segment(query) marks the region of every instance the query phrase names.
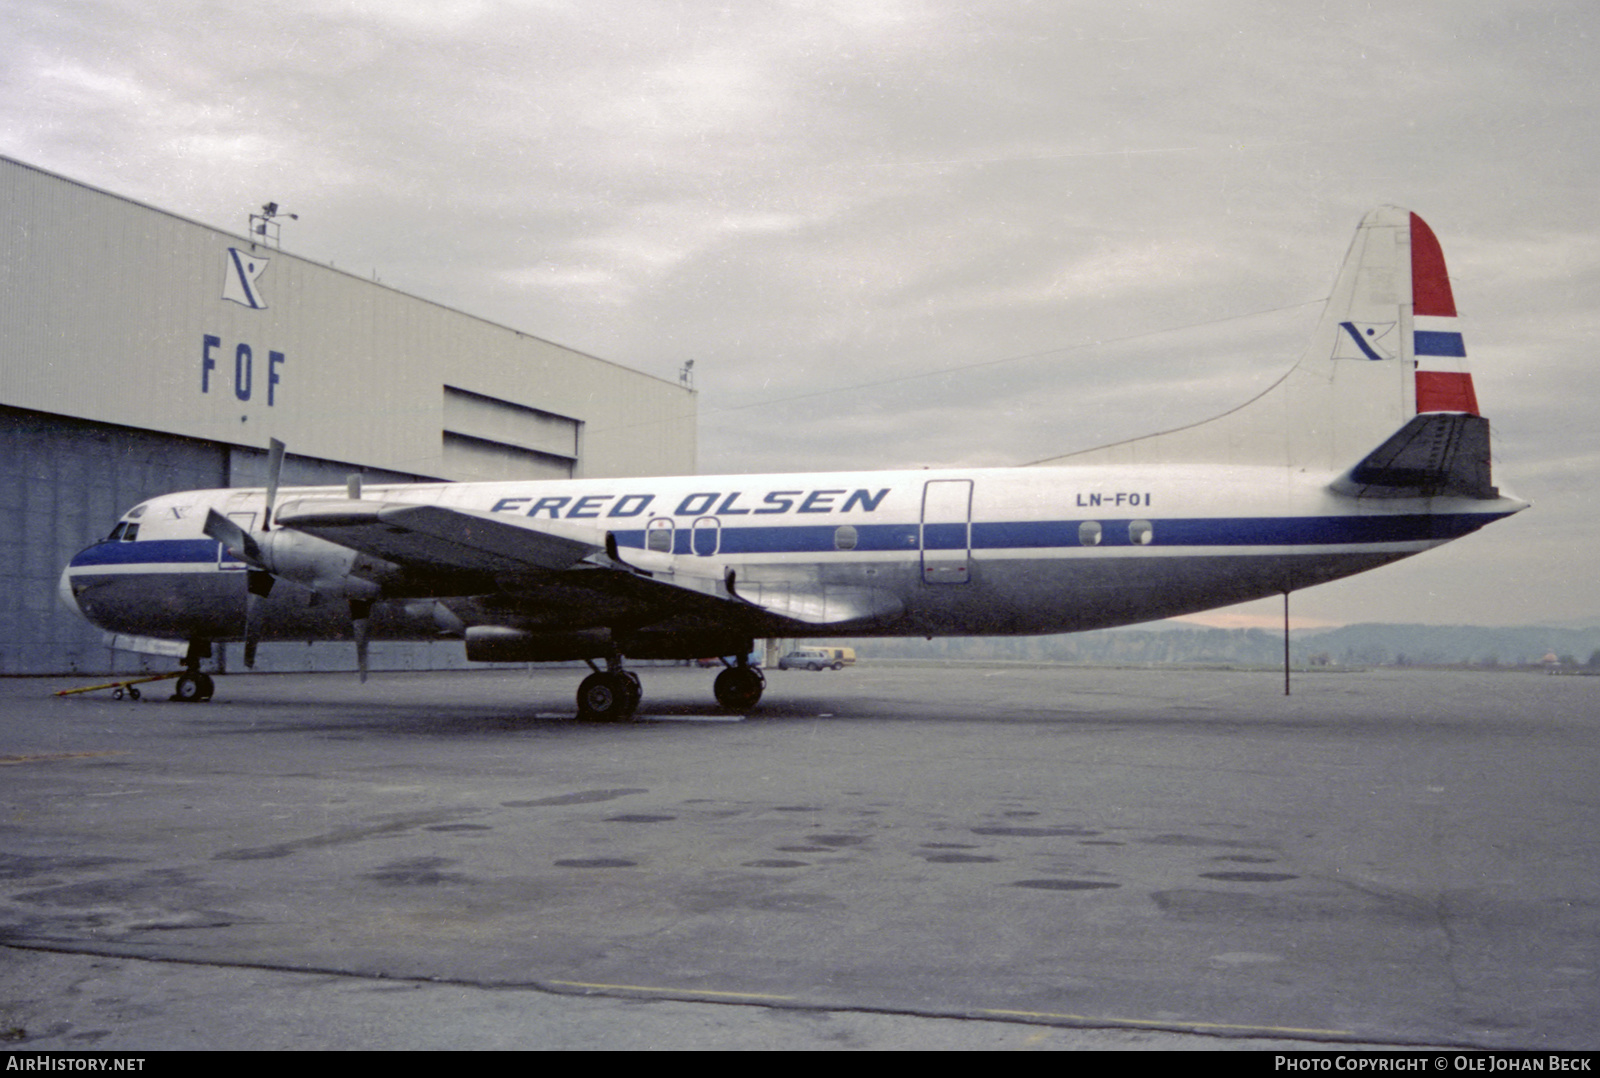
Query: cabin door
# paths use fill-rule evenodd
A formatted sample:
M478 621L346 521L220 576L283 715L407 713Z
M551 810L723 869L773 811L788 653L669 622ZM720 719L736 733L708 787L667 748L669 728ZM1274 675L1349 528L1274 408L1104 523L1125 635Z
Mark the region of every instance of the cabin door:
M925 483L920 531L923 581L928 584L963 584L969 580L970 560L971 511L973 480L932 480Z

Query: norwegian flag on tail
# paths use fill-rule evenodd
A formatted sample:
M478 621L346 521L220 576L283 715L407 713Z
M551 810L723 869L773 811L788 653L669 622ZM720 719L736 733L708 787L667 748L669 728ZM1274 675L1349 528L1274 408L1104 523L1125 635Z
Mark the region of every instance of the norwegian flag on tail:
M1427 223L1414 213L1410 214L1414 332L1413 351L1416 362L1416 409L1418 413L1455 412L1480 415L1471 376L1466 365L1465 343L1458 324L1457 313L1440 244Z

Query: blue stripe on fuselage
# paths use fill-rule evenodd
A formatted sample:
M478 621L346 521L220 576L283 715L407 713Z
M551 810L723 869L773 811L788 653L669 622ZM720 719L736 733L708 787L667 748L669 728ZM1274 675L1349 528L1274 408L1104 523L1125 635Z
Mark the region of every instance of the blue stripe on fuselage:
M1337 545L1456 539L1486 525L1499 515L1470 514L1420 514L1358 516L1152 519L1151 542L1136 545L1129 534L1133 519L1102 520L1101 546L1151 545L1192 547ZM1022 549L1078 546L1078 521L981 524L973 524L974 549Z
M139 540L128 542L102 542L86 548L72 558L69 568L104 565L217 563L219 544L215 539L203 538L175 540ZM223 561L235 561L224 553Z
M1101 547L1145 545L1175 547L1293 546L1343 545L1455 539L1472 532L1507 514L1461 513L1352 516L1211 518L1149 518L1153 526L1151 543L1137 545L1129 535L1133 519L1102 519ZM834 553L836 525L786 525L759 527L723 525L720 540L720 554ZM978 550L1079 548L1079 527L1083 520L975 523L971 524L971 549ZM900 524L857 525L854 551L911 551L919 548L917 523ZM962 525L929 525L932 549L960 549ZM643 530L615 531L619 546L641 549L645 543ZM678 528L674 553L691 554L688 528ZM949 529L947 534L933 532L935 528Z
M1151 543L1135 544L1128 530L1134 519L1101 519L1101 546L1216 547L1258 546L1269 547L1344 545L1456 539L1508 514L1462 513L1295 517L1194 518L1148 518L1152 525ZM219 543L209 538L103 542L84 549L71 560L71 569L120 565L166 565L217 563ZM762 527L723 525L718 552L727 555L852 553L836 549L836 525L782 525ZM1078 548L1080 519L1057 521L972 523L971 550ZM911 552L920 548L918 523L856 525L855 552ZM961 549L963 525L929 525L930 549ZM642 549L646 543L644 530L619 530L614 533L621 547ZM691 554L691 529L679 526L675 539L675 554ZM224 552L223 563L241 564Z

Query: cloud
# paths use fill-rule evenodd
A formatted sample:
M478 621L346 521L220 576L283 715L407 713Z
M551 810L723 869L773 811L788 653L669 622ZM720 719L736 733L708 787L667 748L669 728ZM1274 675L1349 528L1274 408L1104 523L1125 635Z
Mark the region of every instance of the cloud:
M251 209L270 199L301 215L283 231L289 250L668 379L694 358L703 413L702 462L711 471L939 462L1007 464L1204 418L1260 390L1296 358L1354 226L1369 207L1389 201L1417 208L1441 236L1467 323L1469 350L1511 487L1522 464L1542 521L1574 545L1600 523L1589 457L1600 449L1579 404L1593 395L1600 218L1591 190L1600 132L1591 58L1600 16L1590 4L1467 0L1444 14L1424 5L1308 8L1245 0L1139 5L1090 1L1071 8L942 0L641 4L619 0L419 3L290 0L268 7L102 0L21 0L8 11L8 62L0 73L0 149L12 156L212 224L241 230ZM1527 573L1529 603L1600 605L1600 582L1553 584ZM1525 556L1492 530L1457 545L1478 573ZM1379 607L1405 591L1418 559L1368 593ZM1441 587L1428 602L1441 611L1477 609Z

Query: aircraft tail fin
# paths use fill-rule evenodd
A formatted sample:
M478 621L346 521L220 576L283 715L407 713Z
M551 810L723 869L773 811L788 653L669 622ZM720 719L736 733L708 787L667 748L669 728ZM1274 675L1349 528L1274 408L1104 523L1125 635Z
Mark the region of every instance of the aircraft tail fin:
M1400 207L1382 207L1369 213L1359 226L1313 338L1298 365L1256 399L1217 418L1179 429L1037 463L1168 463L1181 462L1263 464L1338 473L1404 428L1414 416L1441 413L1478 417L1479 412L1449 279L1438 240L1422 218Z

